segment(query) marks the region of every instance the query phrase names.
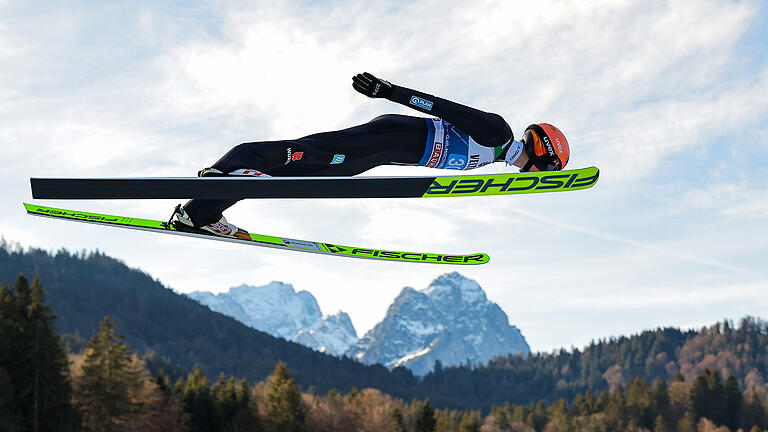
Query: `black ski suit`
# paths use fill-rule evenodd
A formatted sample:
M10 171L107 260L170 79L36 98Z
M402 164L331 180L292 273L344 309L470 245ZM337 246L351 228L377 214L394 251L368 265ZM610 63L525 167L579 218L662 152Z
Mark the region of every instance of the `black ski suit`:
M421 92L394 85L393 92L387 99L442 119L442 121L402 115L388 114L379 116L367 123L338 131L319 133L292 140L250 142L237 145L210 167L229 173L239 169L253 169L272 176L353 176L377 166L390 164L460 169L471 169L503 158L512 136L511 128L500 115L482 111ZM185 204L184 209L197 227L218 221L224 211L238 200L214 199L193 199ZM477 145L494 149L481 165L471 161L477 155L466 155ZM448 140L452 137L465 156L449 154L457 158L447 159Z

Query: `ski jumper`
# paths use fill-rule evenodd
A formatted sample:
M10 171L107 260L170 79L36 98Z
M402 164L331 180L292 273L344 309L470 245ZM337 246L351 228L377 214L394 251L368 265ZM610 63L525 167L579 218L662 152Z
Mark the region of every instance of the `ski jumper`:
M499 114L485 112L421 92L394 85L393 92L387 99L436 117L435 119L391 114L379 116L367 123L342 130L315 134L291 140L250 142L240 144L233 148L211 167L227 173L243 169L255 170L271 176L352 176L381 165L403 165L462 170L477 168L503 159L513 137L511 128ZM222 212L237 202L236 200L214 199L192 199L183 206L197 228L221 219Z

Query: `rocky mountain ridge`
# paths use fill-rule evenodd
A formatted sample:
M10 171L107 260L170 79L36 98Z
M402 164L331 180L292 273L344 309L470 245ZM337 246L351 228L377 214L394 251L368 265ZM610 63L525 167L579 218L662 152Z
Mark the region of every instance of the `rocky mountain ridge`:
M420 376L429 373L437 360L446 366L470 363L474 365L486 362L497 356L530 352L530 348L518 328L510 325L507 316L498 305L488 300L485 293L478 283L454 272L440 276L422 291L405 287L389 307L383 319L360 340L348 315L341 311L334 315L323 316L314 296L306 291L296 292L290 284L275 282L259 287L242 285L216 295L208 292L195 292L187 295L216 311L232 317L255 329L302 344L319 351L339 356L346 355L367 364L381 364L390 368L404 366Z
M307 291L295 291L292 285L281 282L272 282L264 286L239 285L224 293L214 294L209 292L197 291L186 295L215 311L234 318L246 325L274 336L299 343L324 353L340 356L359 339L348 315L341 311L334 315L323 316L315 297Z
M530 354L530 348L518 328L509 324L508 318L498 305L488 300L478 283L455 272L439 276L425 289L418 291L409 287L404 288L389 308L384 319L365 335L347 354L367 364L379 363L389 367L405 366L418 375L424 375L432 370L436 360L447 366L469 363L474 365L487 362L495 357L510 354Z

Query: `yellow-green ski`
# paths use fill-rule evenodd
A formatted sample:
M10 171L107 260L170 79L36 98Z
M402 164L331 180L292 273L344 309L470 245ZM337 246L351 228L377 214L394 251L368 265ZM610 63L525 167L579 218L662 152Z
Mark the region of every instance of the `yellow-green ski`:
M464 265L473 265L484 264L489 261L489 256L484 253L464 255L428 253L420 252L406 252L357 247L286 238L259 234L250 234L251 240L221 237L201 232L193 232L181 231L166 222L155 220L95 213L49 207L32 204L23 203L28 214L63 220L92 223L105 226L126 228L231 242L255 246L275 248L284 250L314 253L352 258L360 258L387 261Z

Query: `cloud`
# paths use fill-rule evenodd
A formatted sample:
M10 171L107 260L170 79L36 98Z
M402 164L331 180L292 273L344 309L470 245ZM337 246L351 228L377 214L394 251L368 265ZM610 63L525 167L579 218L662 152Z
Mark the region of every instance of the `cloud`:
M701 257L696 254L679 250L675 250L674 247L656 245L654 241L639 241L626 237L606 232L586 228L566 223L561 220L557 220L540 214L536 214L523 210L516 210L519 214L524 214L535 220L556 226L569 231L585 234L601 239L624 244L636 248L643 249L655 255L662 255L684 261L688 261L722 269L728 271L750 275L755 275L760 274L748 269L744 268L713 259Z
M758 187L754 185L750 186L748 181L737 183L720 183L709 185L703 188L689 191L674 201L676 211L698 211L707 210L724 217L729 221L749 219L768 219L768 186Z

